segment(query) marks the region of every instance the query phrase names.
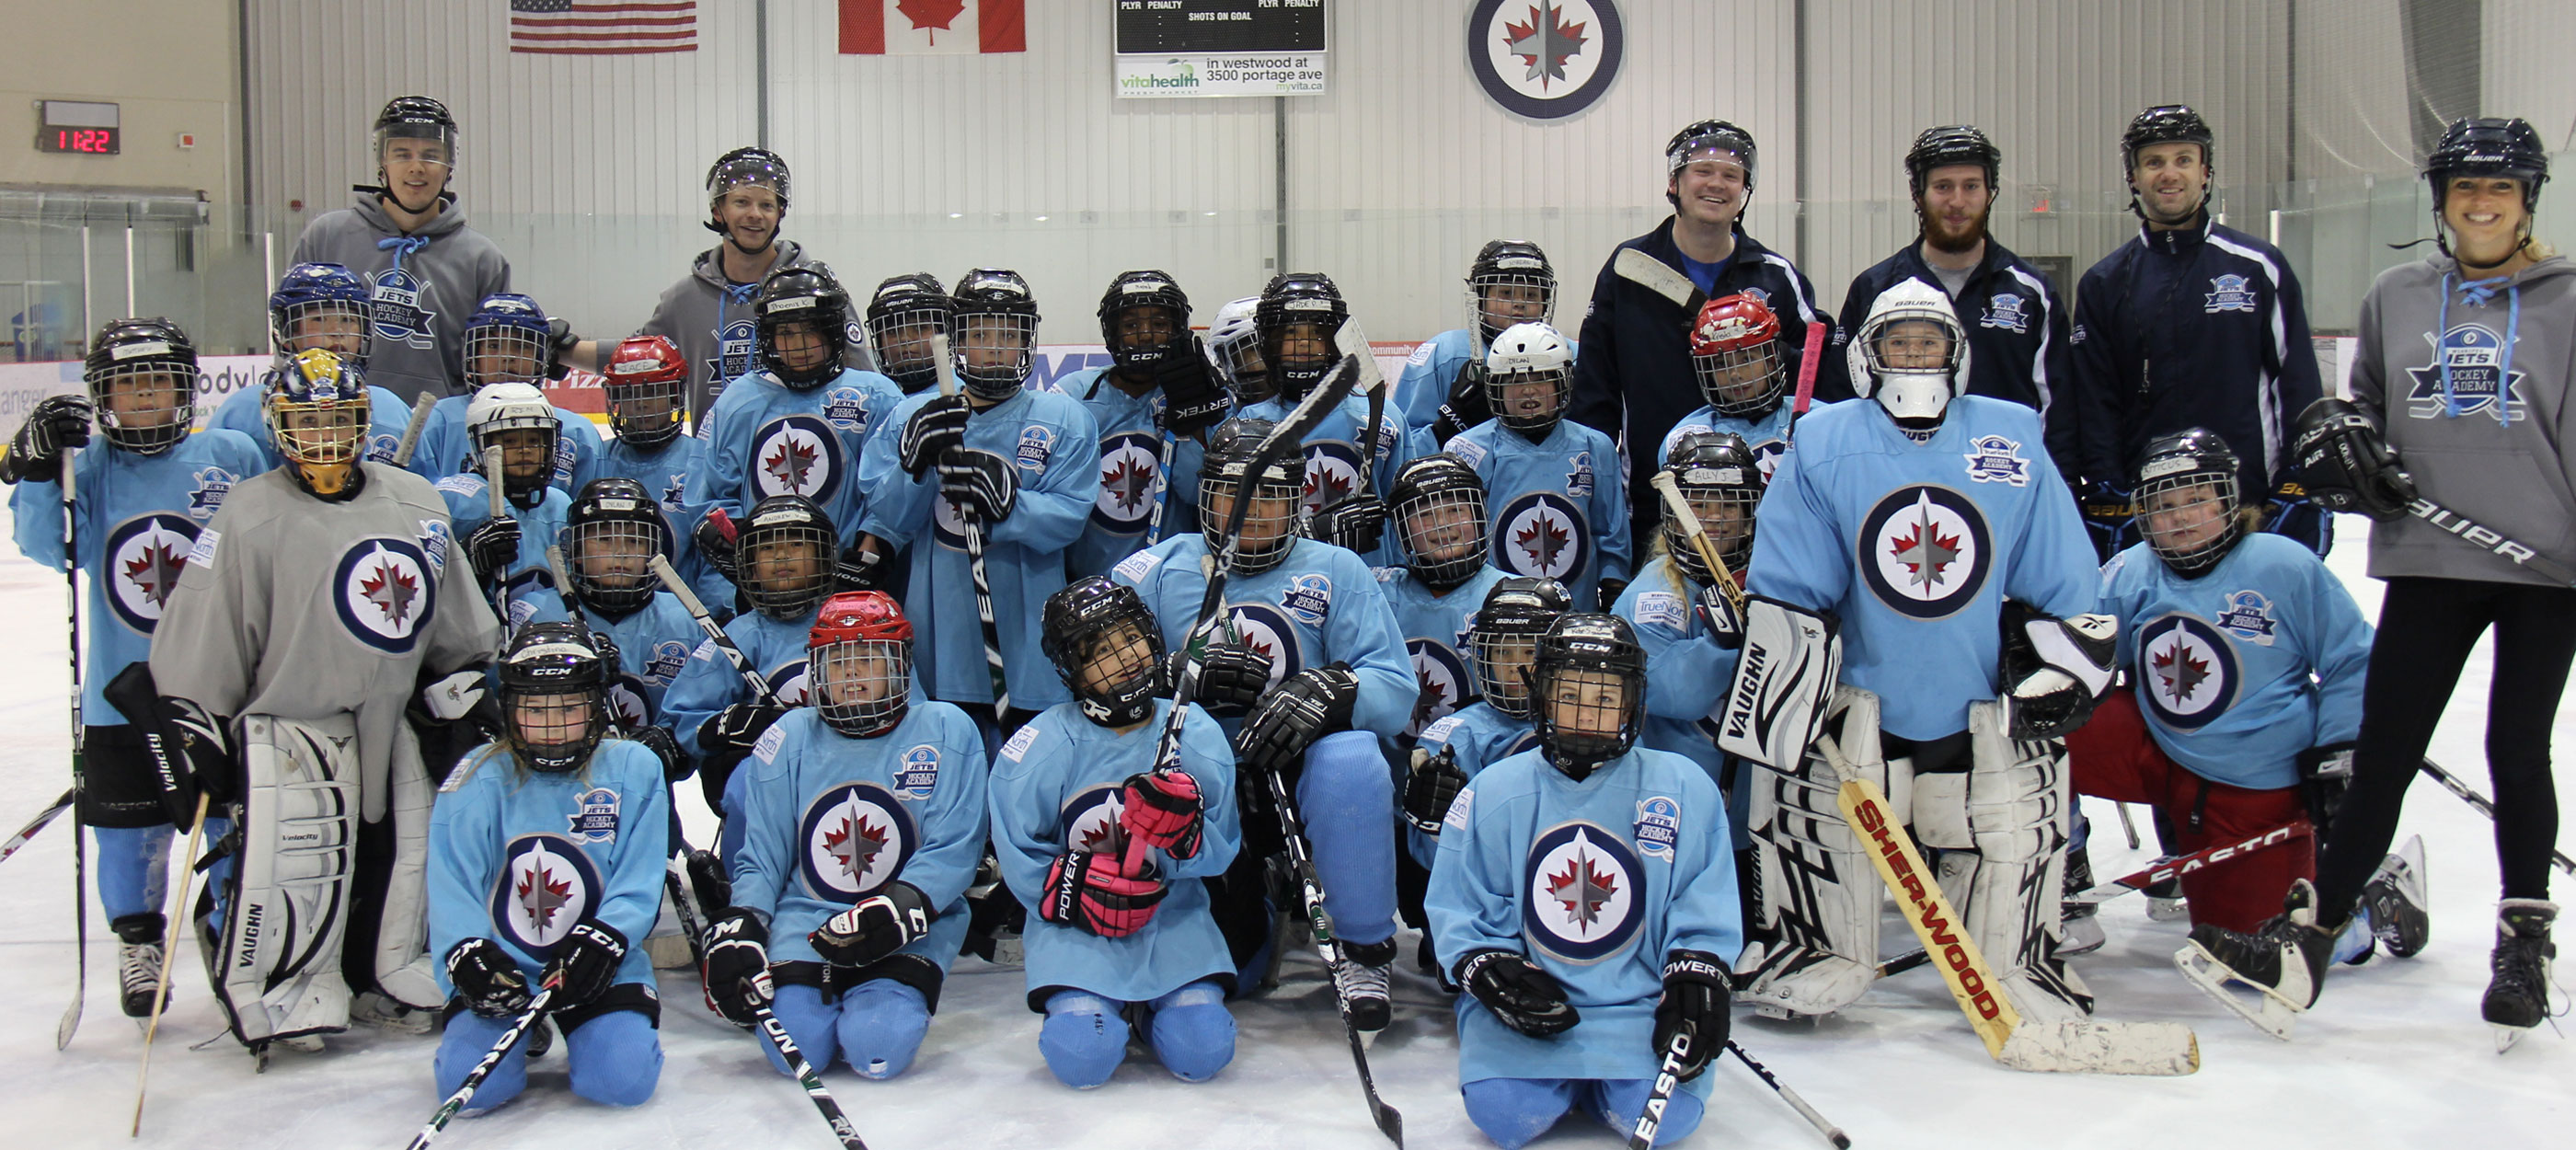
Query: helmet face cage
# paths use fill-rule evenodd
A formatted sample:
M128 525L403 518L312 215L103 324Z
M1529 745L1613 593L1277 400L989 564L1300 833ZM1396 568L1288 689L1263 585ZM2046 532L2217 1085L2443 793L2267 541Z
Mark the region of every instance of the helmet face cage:
M1693 355L1693 367L1704 399L1716 414L1735 417L1758 418L1776 409L1786 389L1786 371L1775 339L1751 346Z
M358 369L326 351L305 351L271 373L264 405L265 419L282 457L298 466L298 477L310 478L304 467L347 467L355 464L364 452L371 415L370 398Z
M552 345L546 317L533 311L499 311L487 308L471 318L464 334L464 379L470 391L503 382L534 383L547 377Z
M1897 420L1936 424L1966 379L1968 350L1964 332L1940 290L1910 279L1883 293L1845 350L1857 394L1875 400Z
M1471 266L1466 285L1470 323L1478 326L1488 343L1504 329L1523 322L1550 322L1558 283L1548 260L1535 245L1520 241L1495 241L1488 244Z
M532 624L520 630L499 662L498 676L504 725L503 740L523 768L537 773L560 774L579 770L602 737L606 723L606 666L584 628L577 624L557 621Z
M1291 469L1274 464L1253 487L1252 502L1243 519L1234 568L1247 572L1265 571L1281 562L1296 542L1304 497L1303 468ZM1211 471L1202 475L1199 497L1199 511L1204 541L1211 553L1222 552L1227 542L1224 530L1243 478L1239 465L1223 473Z
M839 374L848 336L849 301L846 292L827 273L811 267L790 268L771 275L754 301L757 353L762 366L781 381L792 386L813 386ZM781 339L792 324L798 330L798 356L813 354L804 344L806 337L818 341L822 354L803 368L791 365Z
M1517 323L1497 336L1487 352L1485 390L1488 407L1507 428L1535 437L1547 433L1561 420L1570 396L1571 357L1561 333L1542 323Z
M1442 590L1459 585L1485 565L1488 553L1486 500L1480 483L1450 483L1404 486L1400 477L1392 512L1409 571L1434 588Z
M816 606L833 589L839 542L827 522L806 515L765 515L755 507L751 524L741 530L738 540L739 587L746 601L761 613L780 620L795 620Z
M1755 529L1755 512L1762 490L1758 472L1744 477L1745 466L1732 464L1720 467L1688 466L1667 469L1675 474L1677 484L1722 561L1740 577L1749 560ZM1688 536L1688 529L1668 514L1659 526L1672 564L1694 582L1705 585L1713 582L1715 577Z
M346 361L364 364L372 347L371 290L343 265L307 263L290 268L269 300L270 337L276 354L282 360L300 352L317 348L337 353Z
M1645 670L1643 653L1625 619L1601 614L1563 615L1540 641L1534 665L1530 671L1532 724L1552 766L1577 781L1587 778L1600 764L1627 753L1636 743L1642 724Z
M865 638L838 640L810 648L807 653L808 691L823 723L842 735L867 738L897 726L907 711L911 679L911 641L903 639Z
M668 529L649 501L640 511L623 508L579 516L563 530L567 577L582 600L600 610L618 614L632 613L649 603L659 587L649 568L652 557L668 554ZM592 499L586 489L584 509L599 508L604 501L630 505L633 499L617 495L608 500Z
M84 379L99 430L112 446L146 455L164 452L188 436L193 420L193 390L198 372L196 350L183 332L165 319L115 321L104 327L85 361Z
M962 306L957 318L958 330L953 356L958 377L969 392L977 398L998 401L1019 393L1034 364L1035 332L1039 317L1030 312L977 310Z
M502 437L511 432L536 432L542 455L530 474L523 478L505 465L503 479L508 494L519 495L542 489L552 481L561 431L561 418L531 384L498 384L478 394L468 408L468 439L478 462L489 447L509 448Z
M2216 565L2242 536L2246 527L2239 515L2238 459L2213 432L2194 429L2157 440L2140 469L2136 490L2139 531L2159 559L2179 575L2195 576Z
M1275 395L1289 401L1300 400L1331 368L1339 357L1333 341L1350 313L1331 278L1317 273L1282 273L1267 284L1255 310L1261 356Z
M668 340L660 336L631 337L620 344L602 372L602 387L611 424L618 439L653 448L677 436L685 413L683 386L689 370L686 361Z
M1528 675L1534 665L1537 642L1569 607L1571 597L1557 581L1527 577L1512 577L1497 583L1477 612L1468 641L1477 690L1486 703L1507 716L1527 720L1531 715Z
M1135 590L1098 575L1074 580L1048 597L1042 608L1041 649L1074 696L1086 718L1105 726L1128 726L1151 716L1154 697L1168 693L1164 643L1156 621Z
M890 278L880 285L867 310L864 324L880 371L895 381L907 395L936 383L938 372L934 336L945 334L954 339L954 303L936 280L922 274Z
M1104 295L1098 310L1105 345L1118 368L1138 372L1152 368L1177 349L1186 348L1189 331L1190 308L1186 295L1168 274L1160 271L1133 271L1119 274ZM1129 317L1146 308L1163 308L1167 324L1158 341L1132 346L1121 331Z

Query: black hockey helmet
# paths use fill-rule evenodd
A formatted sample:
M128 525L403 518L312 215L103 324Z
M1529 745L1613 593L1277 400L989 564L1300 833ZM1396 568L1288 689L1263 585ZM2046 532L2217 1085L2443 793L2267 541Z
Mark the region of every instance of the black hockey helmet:
M1528 671L1534 661L1536 644L1572 606L1570 594L1562 583L1545 577L1509 576L1495 583L1474 615L1468 640L1478 694L1499 713L1525 720L1531 717Z
M2159 143L2186 142L2199 145L2201 165L2204 171L2214 177L2213 131L2203 117L2188 105L2173 104L2151 107L2137 114L2123 131L2120 144L2122 183L2131 187L2129 205L2132 212L2144 220L2145 214L2134 187L2137 153L2145 148ZM2201 207L2206 208L2214 179L2204 184Z
M606 695L611 673L587 627L569 620L528 623L519 630L500 659L497 677L504 720L502 741L522 768L541 774L562 774L580 770L602 737L607 720ZM574 713L565 713L561 699L572 696Z
M1191 309L1187 296L1168 273L1158 270L1133 270L1118 274L1104 293L1098 311L1105 345L1118 368L1142 372L1160 363L1167 354L1188 353ZM1159 307L1168 310L1172 333L1160 343L1132 348L1121 339L1118 327L1123 313L1140 307Z
M1167 694L1165 643L1155 617L1133 588L1094 574L1075 580L1047 597L1042 608L1041 648L1077 701L1084 717L1104 727L1125 727L1152 716L1155 696ZM1135 658L1133 646L1105 647L1100 640L1117 636L1129 626L1142 640L1145 655ZM1102 676L1109 681L1095 685L1086 683L1084 672L1095 660L1115 656L1118 662Z
M639 481L624 477L604 477L585 484L570 505L560 537L568 580L584 605L604 615L621 618L645 607L659 588L649 564L653 555L667 556L671 546L671 530L652 494Z
M705 182L705 189L710 205L719 200L734 186L754 185L771 188L783 216L790 202L788 165L777 153L761 147L738 147L720 156L710 167ZM722 228L711 221L706 226L721 233Z
M737 536L737 584L745 600L760 613L785 622L798 619L821 602L834 586L840 538L830 516L812 500L799 494L772 495L759 501L744 518ZM800 545L810 548L808 555L762 555L763 548Z
M2194 427L2156 438L2148 446L2134 483L2139 532L2166 567L2187 578L2196 577L2217 565L2247 531L2239 489L2240 458L2217 432Z
M1920 200L1929 172L1942 166L1975 165L1983 167L1990 192L1996 186L1999 176L2001 153L1982 130L1969 124L1928 127L1917 136L1905 157L1911 197Z
M95 337L84 363L84 379L98 430L113 446L142 455L158 455L188 437L193 419L193 392L198 375L198 353L188 335L173 322L163 318L132 318L109 321ZM140 398L150 398L151 404L122 417L115 411L109 396L129 388Z
M1274 276L1264 287L1254 314L1264 360L1283 403L1298 403L1341 357L1331 342L1351 313L1333 280L1323 273L1289 272ZM1321 328L1325 346L1320 354L1301 355L1292 361L1282 354L1283 341L1292 325L1313 325Z
M1693 431L1680 436L1667 454L1663 472L1671 474L1686 500L1691 503L1719 556L1741 581L1754 539L1755 512L1767 483L1754 455L1742 437L1730 431ZM1660 529L1671 563L1693 582L1706 585L1715 578L1689 538L1687 528L1668 513L1662 517Z
M1276 565L1293 549L1304 496L1305 462L1302 451L1293 451L1267 465L1253 481L1252 499L1246 510L1234 565L1241 572L1259 572ZM1225 420L1212 431L1202 461L1198 503L1203 538L1210 553L1222 553L1227 543L1226 530L1233 499L1241 492L1261 442L1277 426L1268 419L1236 417ZM1218 496L1229 500L1227 512L1221 513L1213 503Z
M966 390L977 398L997 402L1019 393L1034 365L1035 334L1040 317L1031 287L1020 273L1008 269L976 268L962 275L953 294L957 331L952 350L957 375ZM978 368L968 356L969 345L979 340L992 341L996 348L1007 351L1015 344L1018 352L1008 363Z
M1647 659L1629 621L1616 615L1574 612L1562 615L1538 642L1534 665L1529 674L1533 726L1549 763L1572 780L1582 781L1606 762L1629 752L1641 732ZM1583 700L1577 686L1566 681L1575 676L1620 689L1620 699L1613 707ZM1553 704L1560 690L1567 692L1564 707ZM1570 718L1560 719L1559 711L1570 712Z
M1522 321L1550 322L1558 284L1551 262L1539 246L1529 241L1496 239L1485 243L1471 264L1466 283L1470 322L1480 326L1485 340L1490 342L1501 330ZM1536 289L1538 309L1533 315L1509 317L1506 322L1496 323L1487 308L1488 297L1500 288Z
M865 312L865 327L880 371L894 381L904 393L911 394L935 384L938 375L931 334L940 333L954 339L956 303L940 280L927 273L915 272L888 277L878 285Z
M452 170L455 163L458 128L457 122L443 102L424 96L397 96L384 105L373 125L375 151L380 163L386 141L399 138L424 139L439 143L446 148L446 163Z
M2526 213L2535 211L2541 185L2547 183L2549 164L2546 148L2535 129L2522 118L2462 118L2449 123L2423 165L2423 173L2431 189L2435 214L2442 210L2449 180L2462 175L2511 177L2522 182Z
M800 390L810 389L838 375L848 343L850 297L828 267L818 262L782 268L764 279L753 303L759 357L761 364L787 386ZM828 351L818 364L802 370L791 369L776 346L778 329L790 322L809 322Z
M1757 171L1757 151L1754 139L1748 131L1728 121L1717 119L1708 119L1691 124L1677 132L1668 142L1664 152L1669 177L1677 175L1699 152L1711 150L1731 153L1744 170L1746 191L1750 192L1755 187Z
M1488 552L1487 492L1480 475L1460 457L1443 451L1413 459L1397 470L1387 500L1408 570L1431 589L1444 593L1473 577L1486 563Z

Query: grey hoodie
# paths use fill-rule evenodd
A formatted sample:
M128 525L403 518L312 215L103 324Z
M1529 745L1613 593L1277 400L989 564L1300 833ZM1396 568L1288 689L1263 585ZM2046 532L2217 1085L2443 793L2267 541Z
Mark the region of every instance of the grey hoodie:
M307 224L294 249L291 261L342 263L372 285L374 326L367 378L410 402L425 390L444 398L461 388L464 324L486 295L509 292L510 266L500 249L488 238L466 226L464 209L453 201L408 238L393 223L374 194L360 192L351 208L326 213Z
M759 368L751 303L759 284L733 284L724 276L719 257L721 243L697 256L690 273L664 291L651 317L633 334L663 336L671 340L692 367L688 404L692 416L711 410L715 397L730 379ZM874 371L874 361L867 348L863 320L864 288L842 283L853 298L844 366ZM775 241L778 257L771 266L771 272L816 263L797 244L783 239Z
M2352 401L2378 421L2424 497L2563 564L2576 565L2576 404L2570 404L2571 379L2576 379L2576 264L2553 255L2503 282L2465 289L2454 261L2441 257L2392 268L2380 275L2362 304ZM2547 585L2554 582L2457 537L2434 523L2411 517L2373 528L2368 573L2377 578L2422 576ZM2509 371L2501 396L2497 384L2500 368Z

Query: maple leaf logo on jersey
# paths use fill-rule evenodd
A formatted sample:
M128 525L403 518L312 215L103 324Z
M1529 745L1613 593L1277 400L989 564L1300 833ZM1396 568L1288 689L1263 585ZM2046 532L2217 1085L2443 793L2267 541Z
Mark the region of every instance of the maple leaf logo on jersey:
M845 817L836 828L826 831L823 846L841 866L845 875L855 880L865 875L886 844L886 830L872 825L864 818L851 819Z
M1959 555L1960 541L1957 536L1942 536L1935 527L1927 508L1916 525L1905 535L1892 543L1892 557L1908 568L1911 583L1928 586L1944 582L1946 568Z
M166 606L170 594L179 578L184 557L164 543L147 544L138 555L124 564L124 574L156 608Z
M1507 41L1506 50L1530 66L1525 79L1538 80L1543 91L1550 82L1567 80L1566 62L1579 53L1588 40L1585 23L1565 23L1556 4L1543 1L1528 8L1528 23L1506 24Z
M807 475L815 464L817 453L814 448L805 444L782 438L775 452L762 462L763 470L777 479L780 490L805 491Z
M1135 461L1122 459L1103 480L1104 488L1110 492L1123 510L1133 510L1142 506L1155 486L1155 478L1150 469L1139 465Z
M1125 843L1119 818L1115 814L1080 831L1080 841L1075 849L1086 852L1107 854L1123 852Z
M419 588L415 580L399 568L380 559L376 568L360 585L361 594L382 612L388 622L399 625L408 619L411 605L418 596Z
M1304 490L1305 504L1311 508L1330 507L1350 497L1353 491L1353 485L1348 478L1338 474L1326 474L1320 469L1309 469Z
M566 904L572 891L572 884L569 880L557 881L552 871L540 864L531 868L522 878L516 889L516 895L531 922L540 933L549 928L555 913Z
M1554 568L1558 557L1570 540L1569 533L1550 520L1537 518L1515 536L1515 542L1522 550L1536 558L1541 568Z
M895 8L910 20L915 30L950 30L955 18L963 13L965 6L963 0L899 0ZM931 32L932 43L936 43L935 32Z
M1599 921L1602 909L1617 895L1616 872L1596 868L1588 855L1579 853L1568 864L1565 872L1547 875L1550 896L1563 905L1568 915L1581 926L1590 927Z
M2210 674L2207 660L2196 658L2178 645L2152 657L2151 665L2175 699L2187 701Z

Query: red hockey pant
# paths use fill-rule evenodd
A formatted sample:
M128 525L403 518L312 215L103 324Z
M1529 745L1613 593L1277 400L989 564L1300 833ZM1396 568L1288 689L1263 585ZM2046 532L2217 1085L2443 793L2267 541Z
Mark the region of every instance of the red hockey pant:
M2081 794L2151 805L2164 812L2180 837L2174 849L2186 853L2248 837L2307 815L2298 788L2248 789L2204 779L2171 760L2149 735L2133 691L2119 690L2107 697L2087 722L2067 738L2075 789ZM2281 910L2283 897L2293 879L2314 878L2314 840L2304 836L2181 876L2191 921L2250 933Z

